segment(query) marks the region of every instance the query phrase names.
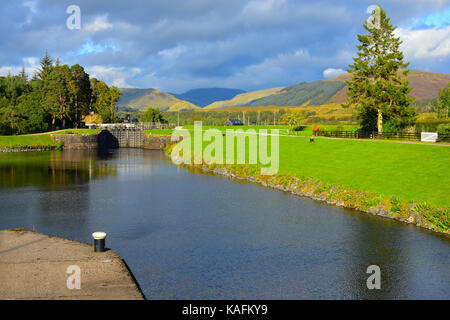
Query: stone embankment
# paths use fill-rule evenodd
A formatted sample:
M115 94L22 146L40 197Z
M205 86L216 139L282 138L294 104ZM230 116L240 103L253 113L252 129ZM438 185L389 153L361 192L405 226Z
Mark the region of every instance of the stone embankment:
M418 227L449 236L450 230L439 228L429 222L414 203L407 205L403 202L401 210L395 211L392 208L392 204L387 200L382 200L375 197L377 205L368 206L364 205L364 197L370 198L372 195L352 190L346 190L341 187L335 186L331 186L327 191L321 192L317 192L322 183L310 180L306 181L295 178L291 178L287 184L274 178L272 182L269 179L265 181L251 175L242 175L224 167L220 167L212 168L207 165L194 166L190 165L183 165L185 166L200 170L205 172L223 176L233 179L244 180L259 184L265 187L285 191L300 196L306 197L332 205L339 207L352 209L378 216L395 220L403 223L412 224ZM351 201L346 201L347 195L359 195L361 199L357 198ZM334 197L329 196L332 193L336 193Z
M114 250L108 250L104 252L94 252L93 246L88 244L26 230L17 231L0 231L0 299L4 300L8 299L57 300L73 299L80 300L141 300L145 298L126 264ZM75 278L79 269L79 282Z
M63 149L94 149L98 148L98 135L96 134L52 134L51 137L53 140L61 143Z

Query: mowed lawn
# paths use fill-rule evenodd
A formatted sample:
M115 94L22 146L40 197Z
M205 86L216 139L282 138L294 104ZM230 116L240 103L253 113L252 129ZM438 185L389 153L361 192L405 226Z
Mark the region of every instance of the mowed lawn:
M423 201L436 205L450 207L450 147L442 146L388 142L316 138L313 143L304 138L280 137L280 173L296 174L301 176L310 177L334 184L346 185L356 189L374 192L387 197L394 196L407 201Z
M374 192L384 197L389 198L395 196L402 200L417 202L426 202L433 205L450 207L450 147L446 146L380 141L354 140L317 138L311 143L308 137L279 136L279 173L311 178L333 184L344 185L358 190ZM203 149L211 143L203 142ZM248 163L248 147L246 151Z
M0 136L0 149L24 148L28 147L39 146L57 146L57 142L53 141L49 134L41 134L37 135L30 135L8 136Z
M48 146L58 146L58 143L53 140L50 136L51 133L58 134L95 134L99 132L99 129L67 129L57 131L44 133L40 134L20 135L6 136L0 136L0 149L25 148L37 147Z

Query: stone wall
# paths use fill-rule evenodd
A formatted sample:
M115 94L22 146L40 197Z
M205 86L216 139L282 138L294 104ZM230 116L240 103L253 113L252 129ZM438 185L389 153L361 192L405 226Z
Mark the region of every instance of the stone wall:
M63 149L84 149L107 148L129 147L126 145L120 145L117 138L107 130L103 130L98 134L88 134L84 135L70 134L55 134L51 135L52 139L61 143ZM143 134L142 148L154 150L163 150L168 142L172 140L170 135L153 135Z
M98 148L98 136L95 134L87 134L83 135L73 134L50 134L51 138L55 141L61 142L63 149L93 149Z
M172 140L170 135L151 135L145 134L143 138L143 146L141 146L145 149L159 150L163 150L168 142Z

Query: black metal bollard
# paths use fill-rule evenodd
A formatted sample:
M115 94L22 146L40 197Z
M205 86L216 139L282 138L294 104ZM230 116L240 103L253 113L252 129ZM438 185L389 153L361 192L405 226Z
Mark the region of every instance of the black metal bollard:
M104 252L105 250L105 239L107 234L103 232L96 232L92 234L92 235L94 239L94 251L97 252Z

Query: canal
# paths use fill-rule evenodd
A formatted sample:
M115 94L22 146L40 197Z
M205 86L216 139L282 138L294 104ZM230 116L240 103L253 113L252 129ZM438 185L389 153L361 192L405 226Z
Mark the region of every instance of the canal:
M83 150L15 153L0 154L0 229L22 227L81 241L92 242L91 235L95 230L108 232L107 246L117 251L127 262L148 299L439 299L450 299L450 238L412 226L346 209L337 208L286 193L211 175L194 173L174 165L168 161L162 152L138 149L118 149L113 151L87 151ZM372 264L381 268L381 290L369 290L366 285L367 269Z

